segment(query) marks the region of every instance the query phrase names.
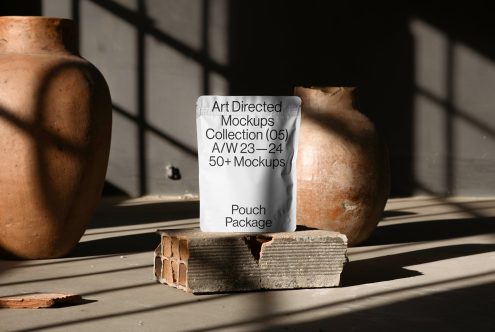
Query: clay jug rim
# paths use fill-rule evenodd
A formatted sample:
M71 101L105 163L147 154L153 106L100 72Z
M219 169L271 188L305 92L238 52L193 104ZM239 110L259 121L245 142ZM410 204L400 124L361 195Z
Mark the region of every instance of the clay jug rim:
M358 109L358 87L356 86L296 86L294 89L294 93L302 98L303 113L308 111L304 108L308 109L308 102L311 102L315 100L332 105L321 109L327 110L332 109L338 106L339 109ZM302 97L306 95L306 99Z
M0 15L0 21L5 20L37 20L58 21L64 21L72 23L74 23L74 20L67 18L51 16L43 16L29 15L25 16L21 15Z
M78 55L78 32L77 24L72 19L47 16L0 16L0 53L69 53Z
M336 94L340 92L345 92L343 91L351 92L357 89L357 86L326 86L322 85L314 86L310 85L312 86L296 86L296 88L300 88L319 91L323 93L332 95Z

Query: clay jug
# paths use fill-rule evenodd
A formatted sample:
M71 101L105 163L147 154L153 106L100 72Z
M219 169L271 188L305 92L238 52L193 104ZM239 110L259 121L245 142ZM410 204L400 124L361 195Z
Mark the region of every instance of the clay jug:
M78 56L76 26L71 20L42 17L0 17L0 243L1 254L23 258L48 258L64 256L77 244L84 232L99 201L104 182L109 152L111 129L111 101L108 86L99 71L86 60Z
M389 193L390 181L388 157L385 146L380 142L374 126L367 117L355 109L355 89L346 87L332 87L310 88L296 87L294 93L302 98L302 112L299 148L297 162L298 190L297 223L309 227L337 231L347 235L350 247L368 239L380 219Z

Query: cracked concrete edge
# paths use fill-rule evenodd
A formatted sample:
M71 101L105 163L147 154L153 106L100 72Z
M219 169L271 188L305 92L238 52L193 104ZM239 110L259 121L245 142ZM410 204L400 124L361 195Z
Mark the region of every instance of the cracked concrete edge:
M193 293L227 292L266 289L316 288L338 286L343 267L346 261L347 243L345 235L329 231L311 230L288 233L204 233L196 229L183 230L160 230L162 241L155 251L155 279L159 282ZM263 257L266 253L270 257Z

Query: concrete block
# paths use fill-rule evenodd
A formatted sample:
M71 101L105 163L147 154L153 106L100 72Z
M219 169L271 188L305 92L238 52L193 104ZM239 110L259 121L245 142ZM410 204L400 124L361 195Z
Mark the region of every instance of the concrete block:
M330 287L338 286L343 266L346 261L347 239L344 234L320 230L308 230L285 233L248 234L244 233L205 233L196 228L186 230L158 230L162 241L155 251L155 277L157 281L193 293L245 291L263 289L284 289Z

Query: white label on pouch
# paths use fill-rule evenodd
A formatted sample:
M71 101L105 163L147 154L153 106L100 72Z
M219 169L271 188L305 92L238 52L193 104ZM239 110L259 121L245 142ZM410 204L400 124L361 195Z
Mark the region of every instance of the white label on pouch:
M270 96L202 96L198 98L196 116L197 122L200 198L200 226L203 231L218 232L271 232L294 231L296 226L296 170L295 166L300 118L301 101L299 97L289 96L282 97Z

